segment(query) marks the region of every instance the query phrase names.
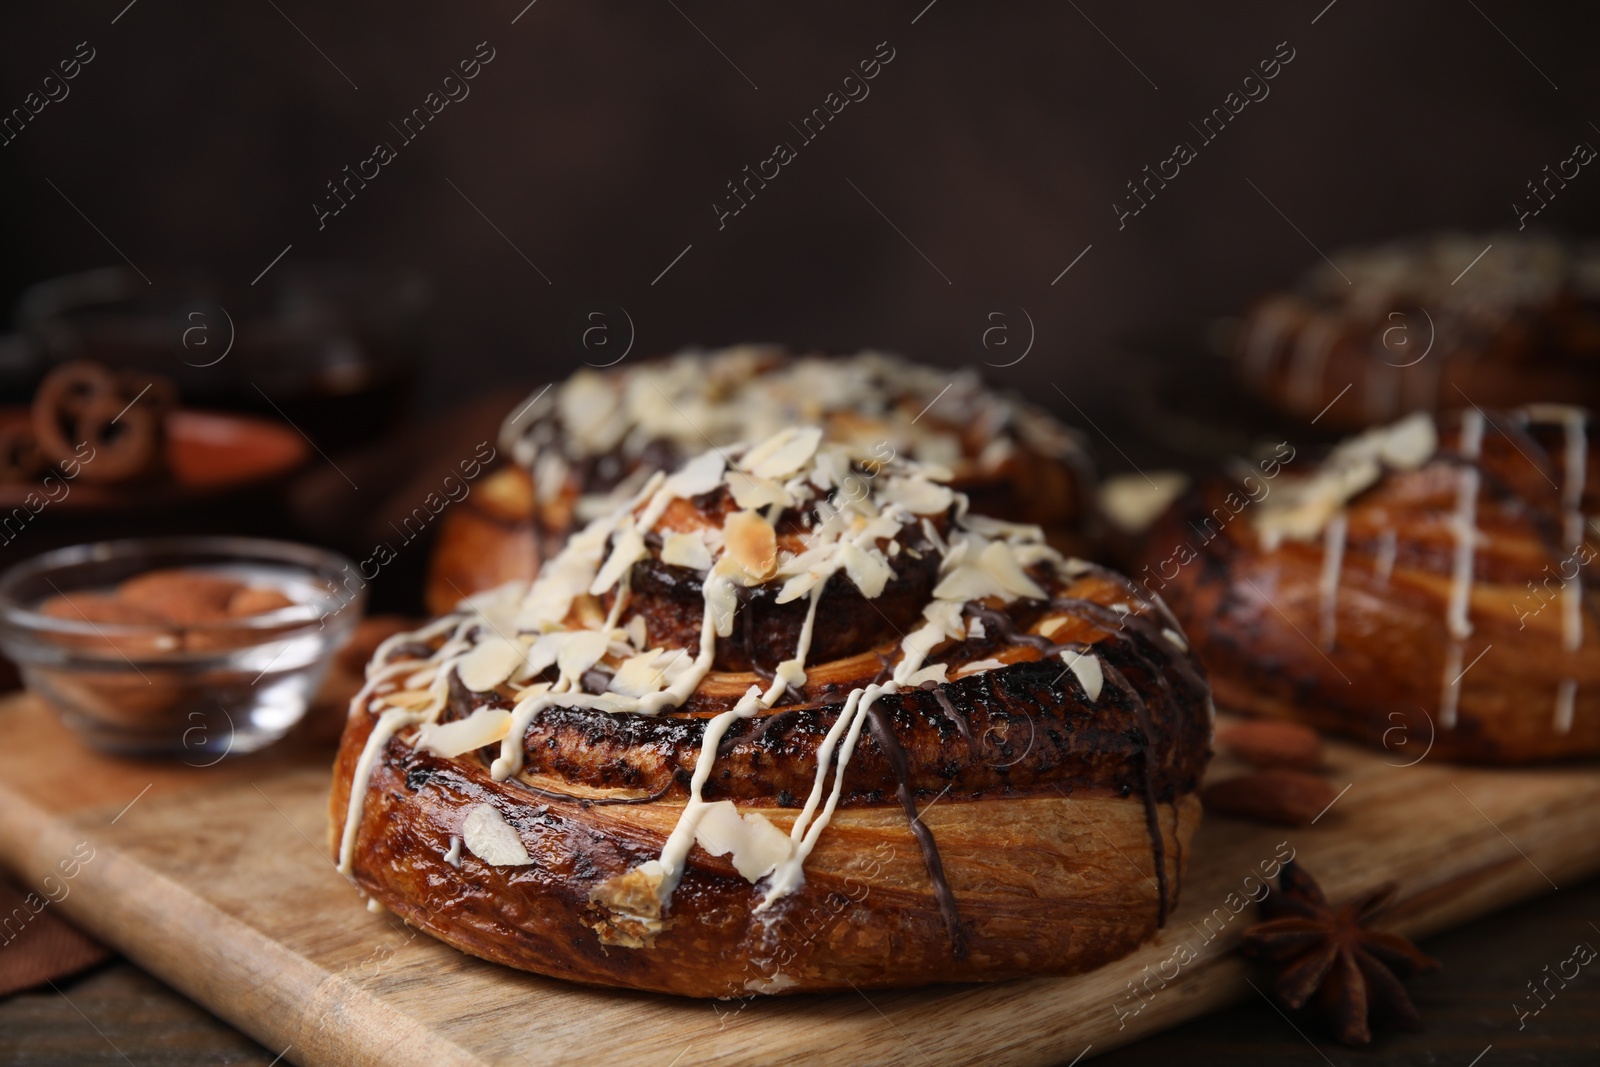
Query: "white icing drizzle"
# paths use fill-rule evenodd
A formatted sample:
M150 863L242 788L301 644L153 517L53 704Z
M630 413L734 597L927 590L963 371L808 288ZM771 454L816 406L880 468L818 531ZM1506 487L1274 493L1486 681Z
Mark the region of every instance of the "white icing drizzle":
M1557 733L1566 734L1570 732L1573 723L1575 702L1578 685L1577 681L1569 678L1561 681L1558 686L1553 727Z
M767 691L752 685L734 707L707 722L686 803L658 858L627 873L644 878L662 907L671 899L694 843L732 857L736 868L752 883L771 875L760 911L804 882L803 866L841 800L845 772L874 701L930 678L943 680L945 664L923 664L942 643L967 637L962 607L971 599L1045 596L1025 569L1040 563L1070 574L1069 564L1045 544L1040 529L966 515L966 498L930 481L948 473L895 460L865 498L848 500L813 526L802 551L774 551L770 519L785 509L816 501L818 518L824 517L822 498L851 464L847 452L830 445L820 449L816 432L786 430L752 449L737 445L696 458L672 475L651 475L627 500L574 535L515 604L510 590L466 601L461 612L381 645L355 707L366 714L378 688L398 681L407 691L377 698L398 703L381 711L354 770L340 851L340 868L348 875L374 768L389 741L419 727L408 743L449 751L491 736L501 740L489 773L500 782L523 770L525 734L540 713L555 707L650 715L683 705L713 670L717 638L732 634L739 586L781 582L777 603L810 598L793 657L780 664ZM769 711L791 686L802 686L822 592L832 574L844 572L867 598L878 596L893 573L888 560L900 531L920 528L940 549L939 581L920 625L904 637L890 680L852 690L820 748L813 789L786 837L758 812L742 814L728 801L707 802L702 795L722 741L735 722ZM647 648L645 626L620 625L630 597L632 571L672 501L701 495L723 484L738 501L767 507L731 513L721 533L707 530L705 555L686 551L675 558L710 563L701 576L704 608L697 652ZM452 676L490 688L521 685L512 711L477 714L440 727ZM522 862L510 828L481 815L475 824L492 854ZM449 635L425 661L384 662L399 642ZM1100 687L1099 662L1091 652L1068 660L1094 701ZM955 518L942 539L920 507L942 512L953 506ZM585 692L586 677L597 670L608 679L603 692ZM602 619L597 597L616 592ZM554 667L556 679L523 685Z
M1325 529L1323 563L1319 585L1321 613L1321 642L1324 648L1332 649L1336 643L1337 631L1337 602L1348 522L1347 514L1341 511L1330 520Z
M1563 482L1561 487L1563 514L1563 546L1567 560L1576 560L1583 546L1585 519L1581 509L1586 485L1588 450L1586 426L1588 414L1584 409L1565 405L1537 405L1525 410L1524 416L1536 421L1561 423L1564 433ZM1566 579L1561 589L1562 648L1569 654L1581 650L1584 640L1583 617L1583 579L1581 565L1570 579ZM1572 727L1578 682L1568 676L1558 683L1554 715L1554 729L1561 734L1569 733Z
M1585 489L1587 458L1586 412L1577 408L1568 408L1563 413L1565 436L1565 476L1563 482L1564 530L1565 549L1574 556L1582 547L1584 523L1581 507ZM1563 645L1568 652L1577 651L1583 644L1582 607L1582 573L1581 568L1563 588Z
M1397 532L1392 529L1386 529L1379 535L1379 545L1376 563L1376 573L1380 580L1386 584L1390 581L1397 556L1398 544Z
M1448 730L1456 725L1461 682L1462 642L1474 632L1469 615L1470 595L1473 583L1475 552L1477 538L1476 507L1481 478L1476 462L1481 453L1485 418L1476 408L1463 412L1460 434L1460 452L1470 463L1458 472L1457 504L1452 520L1452 531L1456 540L1446 618L1450 641L1447 652L1441 699L1440 725Z
M1442 728L1451 729L1456 725L1463 656L1463 649L1460 641L1451 641L1447 646L1444 666L1441 678L1442 690L1441 694L1439 724Z
M1452 520L1452 531L1456 541L1447 611L1447 624L1451 636L1459 640L1471 635L1472 627L1468 614L1477 539L1476 518L1476 504L1482 477L1475 464L1481 452L1484 419L1477 410L1463 413L1460 450L1463 456L1474 463L1458 471L1457 505Z

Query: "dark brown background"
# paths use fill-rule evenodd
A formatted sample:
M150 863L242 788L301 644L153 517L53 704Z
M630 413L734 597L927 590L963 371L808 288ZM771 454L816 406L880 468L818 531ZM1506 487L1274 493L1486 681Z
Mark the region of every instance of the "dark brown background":
M50 105L0 156L0 304L37 278L121 260L45 180L53 182L147 274L197 264L241 287L291 241L290 258L412 265L435 283L432 359L421 395L435 405L499 380L531 381L576 366L567 326L585 301L608 299L627 309L638 329L637 353L758 338L836 349L878 345L947 365L978 362L988 312L1028 309L1039 340L1029 360L992 376L1064 406L1046 383L1065 379L1099 403L1120 381L1103 357L1113 337L1228 312L1316 259L1316 253L1247 182L1254 182L1322 251L1433 227L1509 227L1522 185L1597 131L1596 18L1592 6L1446 0L1399 5L1340 0L1311 24L1327 1L1246 4L937 2L911 25L926 2L795 4L539 1L511 26L525 0L441 4L357 2L140 0L111 26L126 0L9 6L0 19L0 107L10 108L83 39L99 51L62 103ZM710 204L746 163L753 164L882 40L897 51L862 103L853 104L721 233ZM345 164L353 164L482 40L497 50L464 102L453 104L320 234L311 205ZM1283 40L1297 57L1214 143L1201 147L1189 129ZM1110 205L1142 167L1165 157L1180 137L1196 142L1200 157L1121 233ZM1596 228L1598 177L1582 173L1538 221L1589 233ZM453 181L554 283L549 285L449 185ZM938 266L930 267L848 183L853 182ZM1049 282L1089 243L1094 249L1054 288ZM654 288L649 283L689 243L694 247Z

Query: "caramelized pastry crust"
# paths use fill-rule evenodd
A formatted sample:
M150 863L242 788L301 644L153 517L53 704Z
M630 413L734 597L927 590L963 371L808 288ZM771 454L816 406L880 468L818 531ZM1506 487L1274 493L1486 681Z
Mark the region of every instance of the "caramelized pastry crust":
M969 515L966 499L899 460L882 465L867 497L833 513L851 458L810 431L788 431L756 448L706 454L669 479L656 475L618 509L576 534L527 591L508 586L377 650L351 714L336 766L331 812L343 869L367 895L445 941L489 960L578 981L701 996L895 986L1086 971L1126 953L1158 929L1175 903L1199 809L1195 794L1209 754L1209 689L1176 620L1119 576L1053 551L1037 530Z
M1437 420L1423 414L1348 441L1309 477L1286 465L1279 477L1247 479L1243 485L1214 484L1177 505L1147 540L1137 584L1168 599L1189 630L1224 706L1262 715L1294 718L1386 748L1398 763L1423 757L1507 763L1600 755L1600 602L1594 592L1600 477L1591 417L1581 409L1544 405L1504 413L1469 409Z
M1054 545L1066 551L1082 551L1088 543L1095 472L1075 434L1042 410L992 392L971 372L936 369L869 352L850 357L788 356L776 348L748 346L710 352L686 351L670 358L620 366L604 373L587 369L521 405L506 418L499 443L514 460L443 518L430 566L427 600L434 612L449 611L463 596L515 579L528 581L574 529L612 508L656 470L671 470L708 447L761 440L785 427L819 423L858 460L878 464L896 456L945 467L977 513L1043 526Z

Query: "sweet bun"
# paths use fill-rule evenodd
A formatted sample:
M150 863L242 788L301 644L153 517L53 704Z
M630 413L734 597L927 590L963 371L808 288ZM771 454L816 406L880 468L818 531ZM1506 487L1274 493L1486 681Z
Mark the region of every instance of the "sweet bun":
M1200 806L1195 793L1209 757L1210 691L1176 620L1118 576L1050 548L1039 529L980 517L930 470L898 458L863 467L813 427L696 457L671 476L656 472L568 540L529 587L506 586L377 649L354 703L336 766L330 813L341 868L369 898L459 949L503 964L583 982L710 997L980 980L1087 971L1129 952L1164 923L1177 899ZM852 473L868 490L847 495Z
M1594 582L1600 479L1592 416L1580 408L1540 404L1502 413L1470 408L1438 417L1420 414L1341 443L1321 465L1293 455L1234 484L1214 483L1180 501L1149 536L1136 584L1169 600L1208 667L1220 705L1250 713L1296 719L1389 748L1398 759L1437 758L1511 764L1600 754L1600 605Z

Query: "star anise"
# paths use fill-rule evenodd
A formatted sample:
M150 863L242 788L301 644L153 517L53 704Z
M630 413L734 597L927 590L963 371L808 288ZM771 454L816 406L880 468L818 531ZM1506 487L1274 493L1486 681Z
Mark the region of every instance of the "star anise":
M1421 952L1407 938L1367 927L1397 890L1392 883L1375 888L1338 908L1331 907L1313 878L1292 861L1283 865L1279 891L1260 902L1264 921L1245 930L1241 953L1270 967L1275 996L1288 1009L1309 1007L1329 1024L1338 1040L1347 1045L1367 1044L1372 1039L1368 1019L1415 1028L1421 1020L1401 981L1441 965Z

